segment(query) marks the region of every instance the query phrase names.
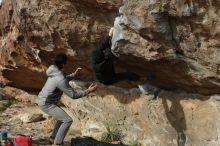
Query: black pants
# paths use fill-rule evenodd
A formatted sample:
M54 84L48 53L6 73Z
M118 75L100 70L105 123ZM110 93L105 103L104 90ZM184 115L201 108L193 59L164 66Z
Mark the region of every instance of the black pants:
M103 81L99 81L105 85L111 85L118 82L126 80L132 81L136 81L139 80L140 76L132 72L121 72L119 73L115 73L114 77L110 79L107 77L105 77L109 79L107 80Z

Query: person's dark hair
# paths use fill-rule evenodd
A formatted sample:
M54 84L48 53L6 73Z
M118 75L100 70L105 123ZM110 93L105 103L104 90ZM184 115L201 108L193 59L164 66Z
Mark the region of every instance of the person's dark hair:
M102 51L106 49L111 47L111 37L108 36L106 37L101 38L98 44L97 49L98 50Z
M64 64L68 63L67 62L67 55L64 53L60 53L56 55L54 59L54 65L58 67L60 69L62 69Z

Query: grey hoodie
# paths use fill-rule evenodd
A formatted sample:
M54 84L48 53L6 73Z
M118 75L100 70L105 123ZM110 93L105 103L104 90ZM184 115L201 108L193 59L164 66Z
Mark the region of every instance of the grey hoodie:
M76 74L71 74L65 77L62 71L58 69L55 65L51 65L47 70L46 73L48 77L48 78L44 86L40 92L38 96L37 101L38 105L44 105L53 104L57 104L59 101L61 97L63 92L68 96L74 99L75 99L88 95L89 92L87 90L85 91L79 92L75 92L74 89L71 88L69 84L69 80L71 80L74 76Z

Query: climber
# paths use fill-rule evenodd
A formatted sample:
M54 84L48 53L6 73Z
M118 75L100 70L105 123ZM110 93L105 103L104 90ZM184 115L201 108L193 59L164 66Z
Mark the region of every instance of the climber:
M67 132L71 125L73 120L72 119L63 109L58 106L58 102L60 101L62 93L64 92L65 94L73 99L77 99L83 97L96 90L97 86L95 84L91 84L88 88L87 90L79 92L74 91L67 82L72 79L77 73L80 69L79 67L74 73L66 76L65 77L63 72L65 68L67 61L67 55L63 53L59 53L61 54L57 54L54 60L54 64L49 67L46 72L48 78L44 86L40 92L37 99L37 102L41 110L43 111L57 120L54 127L52 134L50 137L50 142L54 142L54 146L62 146L64 138L65 138Z
M127 72L115 73L114 64L114 56L112 52L111 51L111 40L113 33L114 29L112 28L111 28L107 37L103 37L100 41L96 50L92 52L91 58L92 68L94 70L97 80L105 85L110 85L120 81L125 80L137 81L139 78L140 77L136 74L132 72Z

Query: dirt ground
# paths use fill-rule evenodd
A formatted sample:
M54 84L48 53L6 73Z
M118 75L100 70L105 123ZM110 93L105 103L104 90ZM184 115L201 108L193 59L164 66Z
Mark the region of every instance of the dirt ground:
M37 106L35 105L27 104L19 102L18 102L8 107L4 112L3 110L0 114L0 125L1 129L5 129L8 130L9 136L9 138L14 138L15 135L20 134L31 136L33 141L33 146L51 146L51 144L49 144L49 138L53 125L53 121L52 123L48 116L41 112ZM24 122L20 119L23 115L27 114L26 113L31 114L42 113L44 118L45 119L40 120L40 121L28 123ZM65 146L70 145L70 141L73 136L72 136L68 134L67 135L65 139ZM0 106L3 106L3 104L0 104ZM4 101L0 101L2 103Z
M49 137L54 124L54 120L49 117L41 111L40 110L37 105L27 103L19 102L17 101L3 111L0 112L0 128L3 129L7 130L9 135L7 136L11 139L12 139L16 136L14 135L20 134L24 135L31 136L33 141L33 146L52 146L49 142ZM83 137L78 133L69 132L72 131L70 129L65 138L64 142L64 146L70 146L71 140L73 137L74 141L74 146L124 146L121 144L117 144L100 142L95 140L95 139L88 137ZM23 120L26 114L32 115L35 114L43 114L44 118L35 122L26 123ZM8 101L0 101L0 108L4 107L6 102Z

